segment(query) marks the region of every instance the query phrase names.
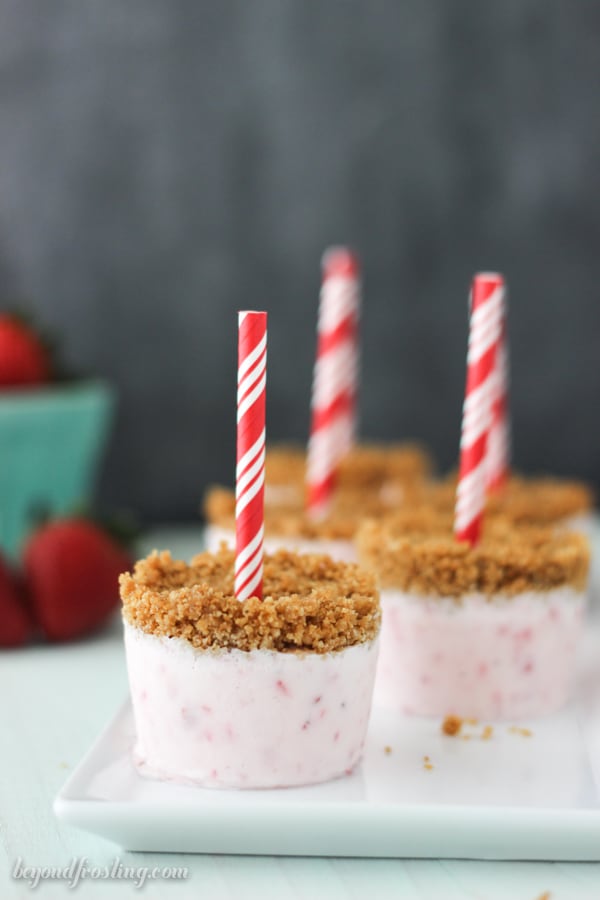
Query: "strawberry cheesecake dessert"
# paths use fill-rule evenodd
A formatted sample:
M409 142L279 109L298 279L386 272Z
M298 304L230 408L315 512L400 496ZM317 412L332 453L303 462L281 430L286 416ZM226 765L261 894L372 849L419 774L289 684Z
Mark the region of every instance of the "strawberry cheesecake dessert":
M386 506L395 507L412 496L413 489L429 479L433 470L433 462L430 454L421 444L411 442L389 443L373 443L354 444L338 463L335 477L336 491L343 492L372 494ZM296 506L304 503L306 488L306 452L300 445L288 444L273 444L267 450L265 460L265 506Z
M265 545L268 550L274 551L281 548L303 553L323 553L339 561L356 562L355 533L365 517L379 517L393 510L423 501L427 474L432 470L430 456L417 444L363 445L351 449L340 463L327 515L314 517L306 508L304 476L306 457L301 449L292 445L276 445L266 452L265 470L266 474L264 511ZM223 542L231 548L235 543L235 492L223 486L212 486L206 491L203 508L206 521L205 538L207 550L216 551ZM290 479L285 481L286 472Z
M487 508L491 515L498 514L509 518L518 525L529 525L555 527L590 534L593 523L594 496L590 487L581 481L548 477L527 478L513 475L503 490L490 495L488 499Z
M498 516L510 520L516 525L557 528L590 534L593 526L594 496L592 489L582 481L552 477L526 477L512 474L502 488L489 494L486 500L486 516ZM454 509L456 493L457 475L453 474L445 479L421 484L414 497L416 506L428 506L442 513L448 513Z
M390 511L376 494L347 490L334 495L329 513L323 518L313 518L300 503L273 506L265 504L264 514L265 548L271 552L281 549L302 553L326 554L339 561L346 562L356 562L355 533L366 516L378 517ZM230 548L235 546L235 492L230 489L216 486L208 489L205 496L204 513L206 519L205 540L208 551L216 551L223 543Z
M234 594L234 552L224 548L215 553L201 553L188 564L173 560L168 552L152 554L120 578L128 672L137 734L133 755L138 771L145 776L213 788L277 788L321 782L351 773L361 758L371 706L380 624L379 599L373 576L352 565L345 565L317 555L303 556L283 551L264 558L263 596L239 600Z
M453 539L451 516L437 517L431 510L417 514L364 523L357 537L360 561L376 573L382 592L383 623L374 703L400 712L429 716L455 715L500 720L540 716L557 710L568 700L573 678L576 649L582 628L589 564L588 541L581 535L549 529L516 527L510 521L498 519L487 522L480 542L475 547Z

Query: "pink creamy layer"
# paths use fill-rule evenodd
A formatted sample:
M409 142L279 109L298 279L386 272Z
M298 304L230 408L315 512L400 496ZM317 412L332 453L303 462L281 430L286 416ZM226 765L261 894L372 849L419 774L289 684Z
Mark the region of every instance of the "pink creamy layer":
M377 642L353 646L337 653L303 655L262 650L200 651L181 639L152 636L125 624L125 638L128 672L137 733L134 759L142 774L167 780L194 783L211 788L273 788L322 782L350 772L361 757L368 724L377 656Z
M280 549L283 549L300 553L323 554L329 555L332 559L342 562L357 562L357 554L353 542L342 540L312 540L287 536L281 538L270 536L265 539L265 552L273 553ZM235 547L235 536L234 531L210 524L205 527L205 537L206 549L211 552L216 552L223 541L229 547Z
M487 719L516 719L544 715L559 709L568 699L574 672L575 656L585 610L585 596L569 588L562 588L544 593L526 593L510 598L497 597L489 601L477 594L463 597L459 604L449 599L419 597L392 590L383 590L381 596L383 616L380 651L374 698L375 704L418 715L442 716L449 714Z

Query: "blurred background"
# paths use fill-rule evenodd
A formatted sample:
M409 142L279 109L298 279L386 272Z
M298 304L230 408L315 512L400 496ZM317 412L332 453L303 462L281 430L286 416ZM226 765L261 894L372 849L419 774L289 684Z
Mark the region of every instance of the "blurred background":
M514 460L519 469L577 475L600 485L600 271L600 117L598 113L600 6L581 0L556 5L534 0L432 2L272 0L199 4L190 0L52 0L4 0L0 10L0 299L4 308L19 298L59 340L70 369L107 378L118 388L119 406L100 491L103 505L134 508L146 522L196 518L203 489L209 481L234 481L236 309L265 307L269 312L268 434L271 440L306 440L322 250L330 243L351 243L364 264L361 411L362 435L377 438L421 438L430 444L443 469L456 461L464 383L469 281L477 269L499 269L509 282Z

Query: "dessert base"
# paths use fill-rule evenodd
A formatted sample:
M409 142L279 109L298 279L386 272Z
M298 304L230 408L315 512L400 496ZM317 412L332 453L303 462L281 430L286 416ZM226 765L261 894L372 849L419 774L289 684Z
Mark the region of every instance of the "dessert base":
M182 638L169 638L147 633L125 623L125 642L130 685L137 735L133 759L141 774L160 779L217 788L271 788L304 785L326 781L351 772L361 757L368 724L377 655L377 640L329 653L287 653L268 650L198 650Z
M374 703L406 713L429 716L444 716L448 714L494 720L518 719L549 714L563 706L569 697L585 608L585 595L572 588L563 587L544 592L529 592L510 597L499 596L489 599L481 594L471 594L458 599L419 596L389 589L381 593L383 615Z
M265 553L273 553L281 549L304 554L324 554L339 562L357 562L357 552L353 542L344 540L314 540L306 538L287 536L276 537L267 535L264 541ZM206 550L210 552L217 552L222 543L231 548L235 548L235 532L217 525L210 524L205 527L204 535Z

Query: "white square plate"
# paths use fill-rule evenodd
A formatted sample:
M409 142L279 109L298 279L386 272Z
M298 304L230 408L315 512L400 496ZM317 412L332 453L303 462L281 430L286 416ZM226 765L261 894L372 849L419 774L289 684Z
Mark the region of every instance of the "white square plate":
M146 780L138 775L132 764L133 722L129 701L122 708L69 779L55 801L55 812L62 820L112 840L129 850L246 854L561 860L600 860L600 627L590 622L582 653L575 701L560 715L518 725L530 729L531 736L510 730L510 724L494 724L490 739L481 739L485 723L467 727L470 739L443 736L438 721L395 716L379 708L373 711L364 760L354 775L319 786L269 791L215 791Z

